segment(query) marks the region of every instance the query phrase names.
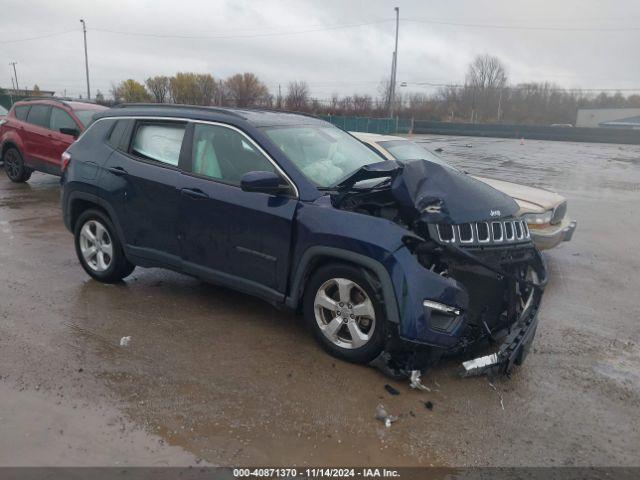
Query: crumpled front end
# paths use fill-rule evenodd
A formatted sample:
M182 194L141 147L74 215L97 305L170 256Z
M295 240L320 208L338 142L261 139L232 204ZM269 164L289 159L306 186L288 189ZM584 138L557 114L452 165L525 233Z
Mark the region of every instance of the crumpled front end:
M373 364L393 375L407 375L416 370L423 370L445 356L456 355L470 356L486 345L494 345L495 356L468 365L467 374L480 373L490 368L507 373L513 365L521 362L534 335L537 323L537 313L547 275L543 259L534 245L526 222L517 217L518 206L512 198L457 170L427 161L406 162L400 171L395 170L390 187L343 194L337 203L340 208L389 219L405 227L404 247L397 249L385 264L392 277L401 321L388 337L387 348ZM386 163L359 175L389 174Z

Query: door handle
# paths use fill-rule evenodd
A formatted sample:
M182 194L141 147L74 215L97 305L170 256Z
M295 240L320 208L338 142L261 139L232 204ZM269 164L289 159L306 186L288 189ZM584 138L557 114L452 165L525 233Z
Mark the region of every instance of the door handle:
M123 176L127 174L127 171L122 167L119 166L115 167L111 167L107 168L108 171L113 174L117 176Z
M209 197L207 194L196 188L193 189L189 188L185 188L181 190L181 193L186 196L196 199L208 199Z

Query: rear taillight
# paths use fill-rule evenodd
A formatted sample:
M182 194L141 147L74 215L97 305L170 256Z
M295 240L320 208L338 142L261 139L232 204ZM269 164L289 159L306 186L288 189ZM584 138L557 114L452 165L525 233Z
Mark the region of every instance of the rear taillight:
M66 151L62 153L61 158L61 172L64 172L67 168L71 160L71 154Z

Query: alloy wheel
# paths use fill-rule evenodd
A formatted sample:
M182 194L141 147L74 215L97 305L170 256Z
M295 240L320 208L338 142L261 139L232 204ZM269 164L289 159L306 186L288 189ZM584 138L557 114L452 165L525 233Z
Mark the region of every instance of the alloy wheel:
M19 177L21 172L21 163L17 153L13 149L6 152L4 160L5 166L5 170L7 174L11 179L15 179Z
M87 221L83 226L80 232L80 249L85 262L94 272L104 272L109 268L113 260L113 243L108 231L104 225L97 220L92 219Z
M345 278L333 278L323 283L317 291L314 301L315 320L324 336L335 345L342 348L353 349L363 347L373 336L376 325L376 318L374 306L369 296L363 288L353 281Z

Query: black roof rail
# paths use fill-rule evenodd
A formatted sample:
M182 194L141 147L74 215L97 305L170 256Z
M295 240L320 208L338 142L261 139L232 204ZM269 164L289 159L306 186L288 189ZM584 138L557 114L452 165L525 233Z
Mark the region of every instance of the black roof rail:
M229 109L223 107L192 105L178 104L156 103L122 103L114 106L111 108L164 108L187 109L193 109L211 112L221 113L240 118L244 118L243 116Z

